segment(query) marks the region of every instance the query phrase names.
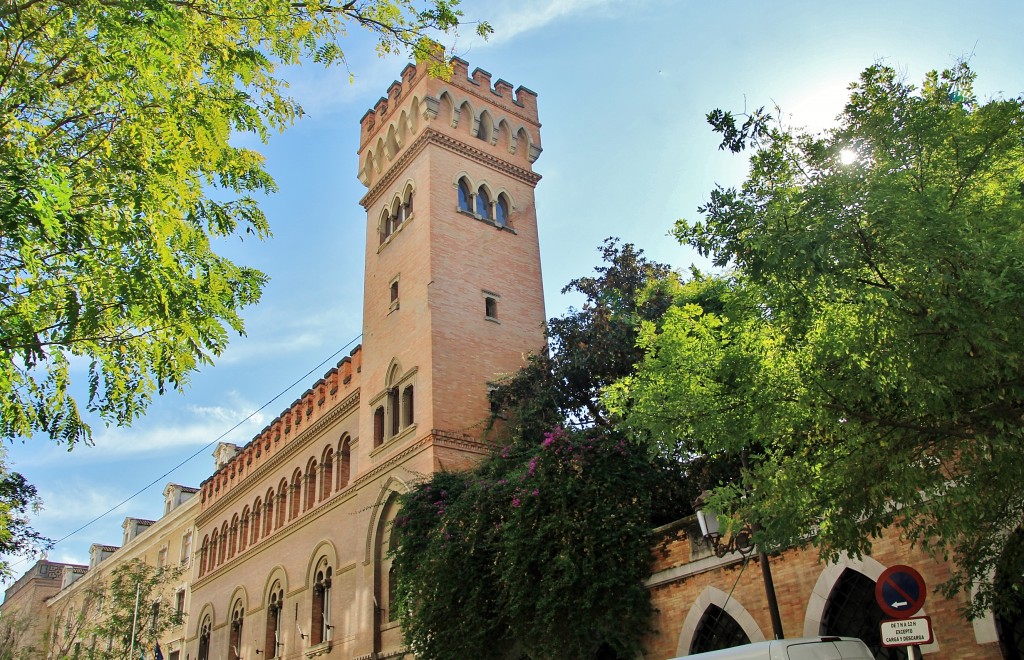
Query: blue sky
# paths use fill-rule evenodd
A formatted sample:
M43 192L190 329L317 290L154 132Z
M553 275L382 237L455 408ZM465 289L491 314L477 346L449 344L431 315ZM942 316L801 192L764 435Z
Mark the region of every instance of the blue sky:
M465 17L489 19L497 33L485 44L467 32L455 40L455 51L471 65L538 93L544 151L534 167L543 176L536 195L548 317L562 313L573 301L560 295L561 286L597 266L597 248L605 237L617 236L644 249L653 258L686 269L696 257L666 235L677 217L693 218L715 184L738 185L746 170L746 158L722 152L703 116L716 106L735 111L777 104L789 124L824 129L842 108L848 84L874 61L885 61L919 83L927 70L946 67L966 56L979 76L975 88L981 98L1024 94L1024 3L907 1L733 3L683 0L464 0ZM87 563L90 543L120 544L123 517L158 518L162 509L162 488L170 481L196 486L212 472L211 443L265 403L280 398L222 439L242 445L355 345L361 330L362 256L366 217L358 203L365 191L355 176L359 118L381 97L406 63L401 57L377 58L366 35L355 30L346 44L349 68L294 67L286 73L308 116L261 148L281 191L264 202L275 236L266 242L226 240L223 249L239 261L262 269L272 277L260 304L245 311L248 336L235 339L215 367L197 373L188 391L164 396L130 429L95 427L96 444L69 452L40 438L8 447L7 461L38 487L46 508L33 519L37 531L58 540L144 488L143 493L52 549L51 560ZM13 566L18 575L31 565L24 561Z

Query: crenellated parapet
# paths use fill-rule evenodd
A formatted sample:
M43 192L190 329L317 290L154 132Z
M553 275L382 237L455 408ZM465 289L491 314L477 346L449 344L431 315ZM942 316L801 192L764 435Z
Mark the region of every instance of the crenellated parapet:
M447 80L429 76L429 63L408 64L399 78L390 85L387 92L361 119L358 178L368 187L374 186L413 144L421 144L424 137L431 132L466 141L475 148L520 164L527 171L541 153L540 130L536 93L523 86L516 88L502 78L492 83L492 74L480 68L469 71L469 63L457 57L450 59L452 74Z
M202 482L199 490L201 499L201 511L205 511L243 482L249 475L296 439L304 429L326 414L358 388L358 375L361 370L362 360L361 346L357 346L350 354L342 359L251 440L241 448L234 447L233 456L223 462L211 476Z

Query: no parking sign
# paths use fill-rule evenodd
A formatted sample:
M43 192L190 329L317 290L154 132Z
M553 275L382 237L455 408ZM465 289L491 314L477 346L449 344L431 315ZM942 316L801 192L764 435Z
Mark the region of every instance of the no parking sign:
M924 604L926 596L926 588L923 578L914 568L904 565L896 565L885 569L876 582L875 593L876 599L883 612L888 616L894 619L906 619L918 612Z

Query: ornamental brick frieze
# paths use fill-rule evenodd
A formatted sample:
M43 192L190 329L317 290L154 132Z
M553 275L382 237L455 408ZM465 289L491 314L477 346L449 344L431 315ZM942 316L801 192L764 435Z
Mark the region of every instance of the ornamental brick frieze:
M298 433L294 439L271 457L268 461L246 476L245 480L251 484L256 483L267 477L269 473L279 469L281 465L294 457L294 455L306 448L308 441L319 435L329 427L358 408L361 391L357 389L346 398L311 425ZM244 491L247 495L249 490L236 486L211 505L209 509L199 514L196 521L197 527L203 526L212 519L221 516L224 509L240 500Z
M423 132L404 153L371 188L359 202L364 208L368 208L377 202L381 195L390 188L400 174L405 171L407 165L429 144L439 145L457 154L506 174L531 186L536 186L541 179L541 175L475 148L462 141L431 128L425 128Z

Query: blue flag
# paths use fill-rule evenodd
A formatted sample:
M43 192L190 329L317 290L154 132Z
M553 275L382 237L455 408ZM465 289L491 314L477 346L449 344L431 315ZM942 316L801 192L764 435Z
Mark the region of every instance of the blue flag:
M154 655L154 660L165 660L161 650L158 641L155 646Z

